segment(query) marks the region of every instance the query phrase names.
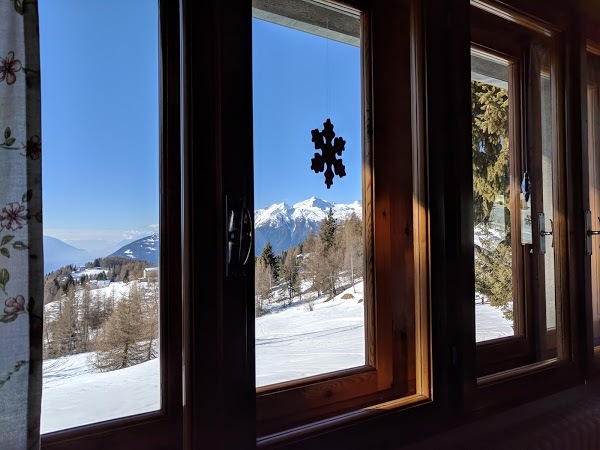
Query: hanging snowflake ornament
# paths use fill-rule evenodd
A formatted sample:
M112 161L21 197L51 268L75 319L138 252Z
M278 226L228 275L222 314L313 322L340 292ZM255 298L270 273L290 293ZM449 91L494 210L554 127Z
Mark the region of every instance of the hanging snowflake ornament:
M340 156L345 149L345 145L346 141L340 137L335 138L334 128L329 117L324 124L322 133L317 129L312 130L312 139L315 149L322 151L322 154L314 153L314 157L311 160L311 169L318 173L325 171L325 183L328 189L333 183L334 173L341 178L346 175L345 168L341 159L337 159L335 155Z

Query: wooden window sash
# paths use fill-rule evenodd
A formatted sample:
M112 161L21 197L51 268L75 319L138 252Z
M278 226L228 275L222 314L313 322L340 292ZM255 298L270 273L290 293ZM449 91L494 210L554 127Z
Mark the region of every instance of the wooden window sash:
M257 435L263 441L292 429L328 420L335 422L342 415L362 410L374 411L373 405L392 400L412 398L411 402L423 401L422 390L429 396L428 379L428 349L422 347L427 344L428 321L423 297L416 294L415 283L426 284L425 266L426 258L419 251L425 251L426 243L422 243L416 253L412 241L416 236L420 243L426 235L426 224L423 219L424 212L417 209L419 205L414 203L415 172L424 170L423 159L417 164L413 159L412 108L408 102L401 110L402 117L395 107L384 112L382 106L379 117L388 115L387 124L381 119L382 129L395 117L396 129L400 126L401 137L386 135L378 139L373 131L372 96L380 84L392 82L372 67L372 34L373 12L384 6L375 1L371 9L363 9L361 15L361 54L363 101L363 194L365 249L365 300L366 362L365 366L257 388ZM408 97L415 94L411 91L411 72L404 69L401 79ZM410 32L408 28L401 31L403 43L398 46L410 53L411 47ZM410 1L405 1L393 14L402 11L410 15ZM375 18L382 21L386 13L380 12ZM416 221L419 228L413 232L412 227ZM406 143L398 146L399 139ZM418 263L420 271L414 269ZM395 168L401 172L392 173Z
M564 165L561 161L561 141L563 137L561 112L562 106L556 92L561 92L559 75L556 68L559 63L556 59L556 42L545 37L539 39L545 40L552 59L549 67L531 66L531 50L522 44L538 38L531 31L540 32L530 27L511 19L509 23L485 13L494 12L488 8L481 8L481 2L473 2L471 21L473 46L513 61L511 65L509 85L509 97L513 107L509 112L509 125L510 141L518 144L519 148L511 147L511 192L517 195L520 190L520 180L523 170L520 166L521 152L528 148L534 150L528 158L532 180L541 180L541 114L539 78L542 73L551 74L552 123L556 124L553 139L553 167L552 184L554 204L554 237L556 249L554 258L556 320L558 329L547 329L543 256L538 256L539 240L536 221L532 224L533 244L523 245L519 243L516 256L513 240L513 287L522 303L516 311L514 336L477 343L477 373L479 378L502 372L510 372L553 357L566 355L567 323L562 312L562 306L566 298L562 274L565 270L566 248L564 233L564 178ZM542 211L543 199L539 191L533 197L532 214ZM520 224L510 217L515 230L520 230ZM547 252L553 250L547 237ZM520 118L521 111L526 113ZM507 33L512 39L506 39Z
M494 37L487 36L487 33L479 32L474 33L471 48L502 59L508 61L509 129L510 154L509 171L510 177L511 235L520 237L512 240L513 265L512 270L513 294L517 301L513 306L515 335L476 343L477 353L477 372L479 376L505 370L531 362L531 345L526 318L529 316L526 299L527 283L529 270L525 261L530 245L522 245L520 240L521 232L521 223L520 214L515 214L520 208L520 181L523 171L521 166L523 146L522 123L521 111L524 100L522 95L523 87L521 83L523 62L515 51L518 47L509 42L502 46L501 50L493 48Z

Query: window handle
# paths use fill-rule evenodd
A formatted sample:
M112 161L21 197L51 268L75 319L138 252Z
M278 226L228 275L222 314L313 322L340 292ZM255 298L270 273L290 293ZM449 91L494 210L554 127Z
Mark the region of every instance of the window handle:
M539 253L543 255L546 254L546 236L552 236L551 246L554 247L553 225L553 221L554 220L550 219L550 225L551 231L546 231L545 226L545 213L539 213L538 218L539 235L540 237Z
M240 250L240 257L241 265L244 266L246 265L249 259L251 253L253 241L253 217L248 208L244 207L242 211L242 216L240 236L241 243Z
M600 235L600 230L592 230L591 219L591 211L587 210L585 213L585 227L586 231L585 242L585 255L592 255L592 236L596 235ZM600 217L598 217L599 223L600 221Z
M238 278L244 276L244 268L250 258L253 241L253 218L248 208L242 206L243 202L242 198L234 198L230 196L225 196L226 209L226 278Z

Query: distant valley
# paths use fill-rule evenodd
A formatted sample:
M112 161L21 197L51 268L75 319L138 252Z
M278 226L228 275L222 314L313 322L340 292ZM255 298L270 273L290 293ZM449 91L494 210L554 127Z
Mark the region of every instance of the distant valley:
M56 238L45 235L43 236L44 254L44 273L46 274L63 266L71 264L82 265L92 260L96 257L87 251L70 245Z
M112 246L102 251L98 251L93 253L70 245L59 239L45 235L44 240L44 273L48 273L61 267L69 265L81 266L97 258L111 256L121 256L133 260L144 260L154 265L158 264L159 247L158 244L158 235L155 234L135 240L123 240L116 246Z

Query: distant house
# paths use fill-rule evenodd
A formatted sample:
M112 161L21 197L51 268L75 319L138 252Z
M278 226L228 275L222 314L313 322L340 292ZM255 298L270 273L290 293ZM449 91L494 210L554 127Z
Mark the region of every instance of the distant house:
M158 274L159 268L157 267L148 267L150 268L145 268L143 272L143 278L148 281L153 280L157 280L158 278Z

